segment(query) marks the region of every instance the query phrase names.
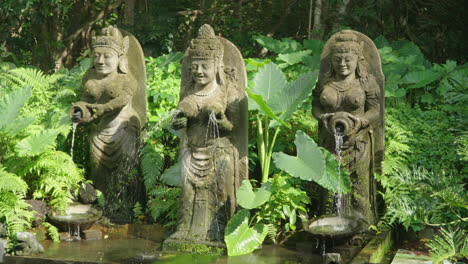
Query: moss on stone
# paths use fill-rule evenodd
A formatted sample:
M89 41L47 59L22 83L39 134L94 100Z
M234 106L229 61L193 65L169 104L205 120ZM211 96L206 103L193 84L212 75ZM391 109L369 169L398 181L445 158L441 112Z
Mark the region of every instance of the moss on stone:
M171 251L186 252L203 255L226 255L226 248L199 243L189 242L180 242L172 241L170 242L164 242L163 246L163 250L166 251Z

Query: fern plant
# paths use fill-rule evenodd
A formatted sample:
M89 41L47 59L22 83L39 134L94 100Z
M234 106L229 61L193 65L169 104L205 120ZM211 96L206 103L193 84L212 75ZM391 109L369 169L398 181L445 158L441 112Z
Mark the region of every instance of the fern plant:
M386 206L386 211L378 225L382 230L397 224L401 224L407 229L411 229L418 232L426 226L445 226L451 224L466 224L468 220L468 198L465 194L465 188L463 182L467 180L465 175L446 175L442 173L431 172L421 168L413 168L409 170L399 171L391 175L379 175L377 176L384 189L382 193Z
M428 242L427 244L430 249L430 254L433 260L433 264L437 264L441 263L445 260L455 261L465 259L468 257L468 234L465 229L461 228L455 228L450 227L446 228L442 228L440 231L440 235L435 235L433 239Z
M18 176L12 173L7 172L0 164L0 222L5 223L8 229L8 237L13 238L18 231L22 231L29 227L33 216L32 212L28 210L29 206L24 200L28 188L27 183Z
M58 79L60 75L48 76L37 70L24 68L18 68L0 72L0 83L3 93L0 102L0 116L5 117L0 120L0 165L3 178L0 183L1 199L0 219L6 223L11 237L17 231L21 231L28 227L31 214L25 210L29 207L23 200L26 196L47 201L50 206L60 211L64 211L72 199L70 191L74 188L78 191L78 183L85 180L81 171L73 162L69 155L57 150L57 140L61 134L64 138L70 129L70 123L63 120L66 115L65 106L54 100L53 94L57 88L53 85Z

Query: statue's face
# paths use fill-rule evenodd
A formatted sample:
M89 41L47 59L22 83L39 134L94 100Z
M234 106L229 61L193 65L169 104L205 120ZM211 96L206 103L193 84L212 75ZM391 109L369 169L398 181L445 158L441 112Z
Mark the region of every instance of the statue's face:
M96 68L96 73L103 76L106 76L112 73L117 71L117 70L119 59L118 53L114 50L110 48L100 47L98 47L94 49L93 54L93 59L95 70Z
M195 83L204 86L214 81L216 77L216 69L215 64L213 60L193 60L191 66L191 71L192 77Z
M346 77L353 73L355 73L357 66L358 59L358 55L357 55L353 53L348 52L344 53L337 53L333 54L331 59L332 61L332 66L334 70L339 76Z

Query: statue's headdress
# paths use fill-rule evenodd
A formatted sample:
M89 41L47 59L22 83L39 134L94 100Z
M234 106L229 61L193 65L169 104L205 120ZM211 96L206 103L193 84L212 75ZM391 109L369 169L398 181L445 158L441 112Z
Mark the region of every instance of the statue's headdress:
M335 37L334 41L336 42L331 45L331 52L334 53L343 53L350 52L355 54L359 56L362 56L362 46L355 35L351 33L347 32L339 32Z
M124 37L118 28L111 26L109 26L102 29L102 35L95 36L94 30L92 33L91 45L93 49L100 47L110 48L117 52L117 53L120 58L119 64L119 68L123 73L127 73L128 63L126 56L125 56L128 50L129 44L129 40L128 36Z
M192 59L212 59L219 63L223 58L224 48L221 42L215 35L213 28L209 25L205 24L205 25L201 26L198 32L198 36L192 40L188 49L188 53Z

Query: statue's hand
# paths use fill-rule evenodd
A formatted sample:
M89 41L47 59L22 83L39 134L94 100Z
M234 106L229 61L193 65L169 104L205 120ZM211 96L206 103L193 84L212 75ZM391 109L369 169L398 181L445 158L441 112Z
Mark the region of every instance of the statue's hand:
M347 118L351 119L354 123L354 132L356 132L363 128L367 127L369 125L369 121L366 118L358 117L350 113L348 113L346 112L345 114Z
M329 127L329 123L330 119L334 116L335 113L326 113L319 116L319 117L323 124L326 130L330 131Z
M174 115L172 119L172 124L173 129L178 130L183 128L187 126L188 119L184 114L184 113L180 111Z
M89 104L88 106L91 110L92 114L91 121L97 119L103 115L105 111L105 108L103 104Z
M228 130L228 131L232 130L233 126L231 122L228 119L224 113L225 112L222 112L216 115L216 120L220 128L225 129L223 130Z

